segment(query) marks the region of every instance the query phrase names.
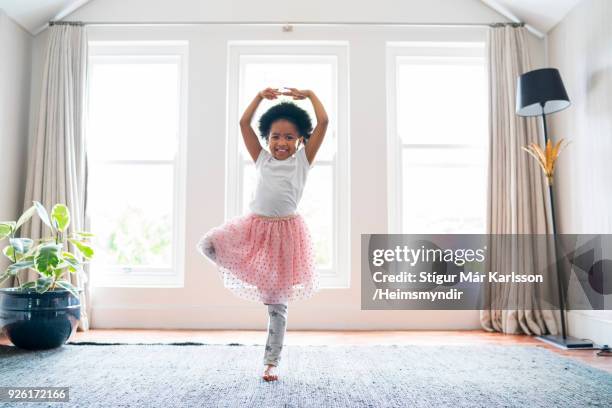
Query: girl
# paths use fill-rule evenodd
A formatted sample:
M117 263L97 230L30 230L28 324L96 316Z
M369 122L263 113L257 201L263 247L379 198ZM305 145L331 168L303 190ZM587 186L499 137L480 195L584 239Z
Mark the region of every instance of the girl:
M319 288L319 280L315 270L313 251L309 230L302 217L296 210L309 172L327 129L328 117L320 101L313 91L290 88L283 93L276 88L267 88L258 94L246 109L240 121L241 132L247 149L255 164L257 172L257 185L249 207L249 214L234 218L206 233L197 244L198 251L216 264L228 288L239 297L263 303L268 307L268 332L264 356L264 381L273 381L278 379L275 369L279 363L286 326L288 301L310 298ZM262 115L259 124L260 135L267 143L269 152L262 147L251 125L252 118L261 101L265 98L270 100L277 99L279 95L289 95L295 100L310 98L315 111L317 123L313 131L311 120L307 112L291 102L282 102L272 107Z

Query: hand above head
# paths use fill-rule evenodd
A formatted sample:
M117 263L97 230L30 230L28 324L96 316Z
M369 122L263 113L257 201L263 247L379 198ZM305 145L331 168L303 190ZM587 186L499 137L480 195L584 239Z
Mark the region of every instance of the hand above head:
M285 87L290 91L282 92L280 93L283 95L292 96L294 100L299 100L304 99L310 97L312 91L308 90L299 90L295 88L293 88Z
M277 99L278 96L282 94L277 88L271 88L269 87L259 92L258 95L263 98L272 100L273 99Z

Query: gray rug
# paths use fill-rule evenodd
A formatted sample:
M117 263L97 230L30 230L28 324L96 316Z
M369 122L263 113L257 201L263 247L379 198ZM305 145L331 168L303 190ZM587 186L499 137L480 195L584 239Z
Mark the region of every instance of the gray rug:
M25 407L29 406L130 407L273 407L486 407L612 407L612 374L579 363L542 348L519 346L484 345L470 346L285 346L279 372L281 379L277 382L266 383L259 377L262 368L263 346L241 345L198 345L194 343L180 343L173 345L66 345L58 349L39 352L28 352L5 346L0 346L0 386L70 386L70 403L19 403L12 406Z

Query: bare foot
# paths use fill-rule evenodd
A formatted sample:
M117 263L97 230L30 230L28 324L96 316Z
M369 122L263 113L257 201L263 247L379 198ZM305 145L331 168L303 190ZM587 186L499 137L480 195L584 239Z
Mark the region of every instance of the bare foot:
M270 381L274 381L278 380L278 376L276 372L276 366L267 364L264 372L262 377L265 381L269 382Z

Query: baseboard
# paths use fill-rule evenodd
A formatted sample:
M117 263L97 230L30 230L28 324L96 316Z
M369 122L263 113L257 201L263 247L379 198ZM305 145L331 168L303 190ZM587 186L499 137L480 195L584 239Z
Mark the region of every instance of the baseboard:
M598 311L593 312L577 311L569 311L567 314L568 329L569 335L576 337L589 339L598 344L606 344L612 347L612 319L609 318L606 312L606 316L597 316Z
M165 306L155 305L121 306L93 305L90 318L92 328L178 329L243 329L248 330L265 328L268 317L265 307L259 305L255 306L233 307L182 305ZM413 311L409 310L395 311L355 311L354 307L336 307L333 311L328 308L290 306L290 321L289 325L292 330L470 330L481 329L478 311L467 310L449 311ZM317 316L316 323L313 323L313 313Z

